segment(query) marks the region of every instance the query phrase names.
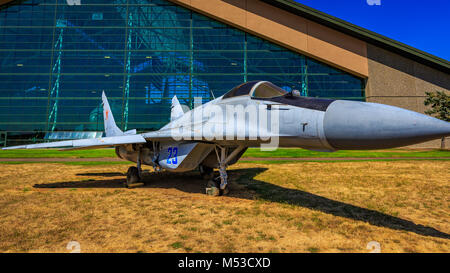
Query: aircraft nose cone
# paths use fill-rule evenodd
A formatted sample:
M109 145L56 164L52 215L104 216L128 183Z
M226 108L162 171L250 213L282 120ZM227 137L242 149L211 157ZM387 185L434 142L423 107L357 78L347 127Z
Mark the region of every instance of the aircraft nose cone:
M325 114L324 121L324 132L327 140L335 149L379 149L405 146L440 138L450 135L450 123L423 114L392 106L381 104L338 100L330 104Z

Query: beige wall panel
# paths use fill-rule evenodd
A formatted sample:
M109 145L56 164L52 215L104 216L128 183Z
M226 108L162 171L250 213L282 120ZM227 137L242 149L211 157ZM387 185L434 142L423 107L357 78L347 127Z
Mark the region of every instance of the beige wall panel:
M311 21L298 16L257 0L168 0L174 3L179 4L193 10L253 34L300 53L322 61L330 65L361 77L368 77L368 71L366 43L347 35L317 24Z
M368 44L368 53L369 75L367 82L367 96L369 101L374 101L394 105L399 105L398 100L404 100L404 105L414 105L409 101L412 99L416 101L414 111L423 112L425 109L423 103L426 91L446 91L450 92L450 75L439 71L373 45Z
M370 97L375 96L414 96L416 93L415 88L415 78L408 74L377 63L373 63L369 60L369 73L370 77L367 82L370 89Z
M369 68L369 75L368 84L370 91L370 97L375 96L412 96L416 95L415 88L415 77L413 76L414 68L414 61L407 59L388 51L368 44L368 55L370 55L368 60Z
M294 50L302 52L307 52L308 50L307 20L303 18L282 10L276 10L272 7L270 7L266 4L255 0L247 2L247 20L246 29L260 37L264 37L274 42L279 44L279 41L282 41L283 45Z
M414 62L414 74L416 75L415 79L416 91L416 96L425 96L425 92L430 91L449 91L450 87L450 75L445 73L416 62Z
M417 111L417 103L418 99L415 97L407 97L409 96L403 97L388 96L385 96L381 97L374 97L370 99L370 102L386 104L399 107L410 110L415 111Z
M437 149L441 147L441 140L434 140L432 141L426 142L414 145L408 146L405 148L418 149ZM445 145L446 149L449 149L450 147L450 138L446 138L445 141Z
M367 47L368 53L369 75L367 82L367 101L392 105L423 113L427 109L424 105L425 91L441 91L450 92L450 75L411 60L368 43ZM433 141L411 146L411 148L440 148L440 140ZM450 138L446 139L446 147L450 147Z
M352 69L356 71L364 71L364 75L367 75L368 69L366 43L362 41L311 21L308 21L308 47L307 52L310 54L326 61L338 64L345 70Z

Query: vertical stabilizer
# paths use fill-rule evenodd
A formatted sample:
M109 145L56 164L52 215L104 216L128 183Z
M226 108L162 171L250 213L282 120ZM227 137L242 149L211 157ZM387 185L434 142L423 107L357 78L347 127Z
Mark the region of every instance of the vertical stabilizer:
M106 137L117 136L121 136L125 134L117 127L117 126L114 119L110 106L104 91L103 91L102 95L103 107L103 111L104 123L105 133Z
M173 121L179 118L184 115L184 112L181 105L178 100L176 96L176 95L172 98L171 115L171 121Z

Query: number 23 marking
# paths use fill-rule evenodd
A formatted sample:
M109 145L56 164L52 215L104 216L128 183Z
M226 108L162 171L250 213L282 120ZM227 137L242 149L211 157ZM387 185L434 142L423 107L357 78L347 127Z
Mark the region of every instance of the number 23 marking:
M176 147L169 147L168 150L169 155L167 159L167 164L177 164L177 158L178 148Z

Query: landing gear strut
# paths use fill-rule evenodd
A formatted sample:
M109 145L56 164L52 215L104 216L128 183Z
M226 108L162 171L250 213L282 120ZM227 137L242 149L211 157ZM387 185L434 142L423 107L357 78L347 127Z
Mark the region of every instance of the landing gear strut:
M227 164L246 147L242 146L239 146L231 153L227 156L227 148L217 145L215 149L218 161L219 175L216 179L209 180L207 185L206 192L208 195L217 196L222 195L226 195L229 193L228 184L228 176L226 170ZM217 180L220 180L220 185L219 183Z

